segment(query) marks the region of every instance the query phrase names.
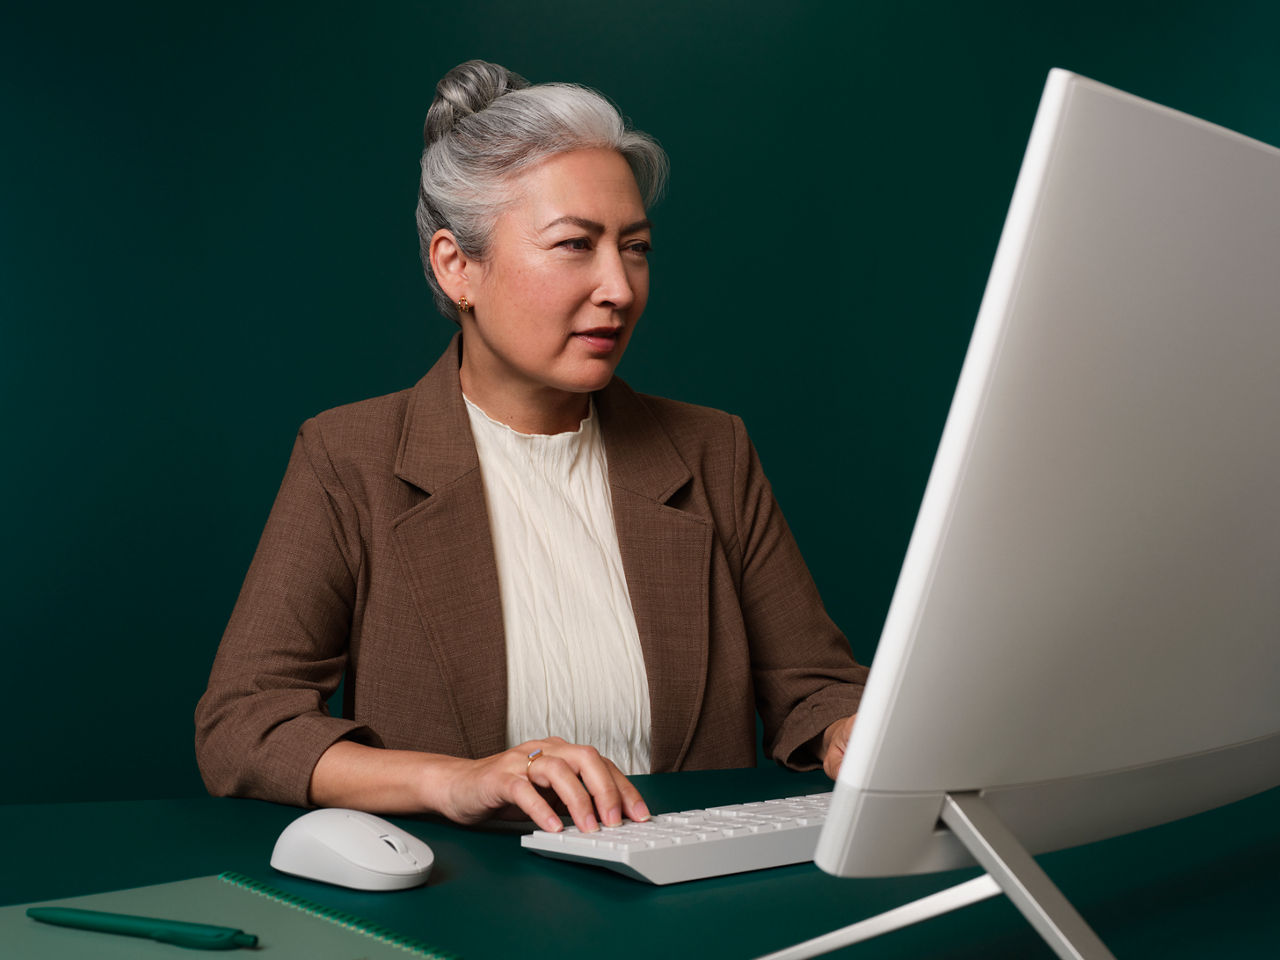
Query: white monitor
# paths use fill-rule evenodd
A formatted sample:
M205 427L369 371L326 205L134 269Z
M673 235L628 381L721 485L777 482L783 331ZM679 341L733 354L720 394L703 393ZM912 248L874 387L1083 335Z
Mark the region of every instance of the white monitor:
M844 877L915 873L974 864L974 841L951 797L973 804L1031 854L1080 844L1196 813L1280 784L1280 149L1057 69L1047 82L957 387L815 859L822 869Z

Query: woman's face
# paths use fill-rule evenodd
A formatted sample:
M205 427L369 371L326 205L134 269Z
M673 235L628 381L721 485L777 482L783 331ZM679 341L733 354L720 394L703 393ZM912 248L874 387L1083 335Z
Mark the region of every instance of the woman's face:
M463 315L463 389L490 415L511 422L502 409L512 405L563 406L569 395L581 395L603 388L610 380L647 301L650 228L635 179L625 159L610 149L586 149L555 155L513 182L516 198L497 220L489 255L483 262L469 261L466 268L467 294L475 309Z

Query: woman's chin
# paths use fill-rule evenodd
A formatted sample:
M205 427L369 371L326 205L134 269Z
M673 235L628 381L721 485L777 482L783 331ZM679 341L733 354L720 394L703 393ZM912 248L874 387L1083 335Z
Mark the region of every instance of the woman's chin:
M593 393L606 387L613 378L617 366L615 362L602 363L597 360L584 365L571 379L571 384L566 385L571 392L580 393Z

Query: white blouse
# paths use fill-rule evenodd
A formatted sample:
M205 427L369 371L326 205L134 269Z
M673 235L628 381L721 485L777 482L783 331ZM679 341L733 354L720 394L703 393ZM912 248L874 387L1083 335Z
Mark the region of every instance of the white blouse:
M507 745L553 735L594 747L628 775L650 771L650 716L647 677L614 525L604 446L592 407L577 431L551 435L524 435L490 418L469 399L465 399L480 463L496 556L506 643L508 691Z

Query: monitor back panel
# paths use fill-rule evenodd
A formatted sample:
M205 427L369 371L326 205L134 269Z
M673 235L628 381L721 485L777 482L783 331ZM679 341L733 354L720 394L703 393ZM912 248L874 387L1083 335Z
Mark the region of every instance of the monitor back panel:
M1189 814L1280 782L1280 314L1280 150L1059 70L1052 72L1044 94L964 367L887 621L837 792L837 808L818 858L843 873L895 873L959 865L968 859L935 823L943 791L983 790L1032 850L1051 849Z

